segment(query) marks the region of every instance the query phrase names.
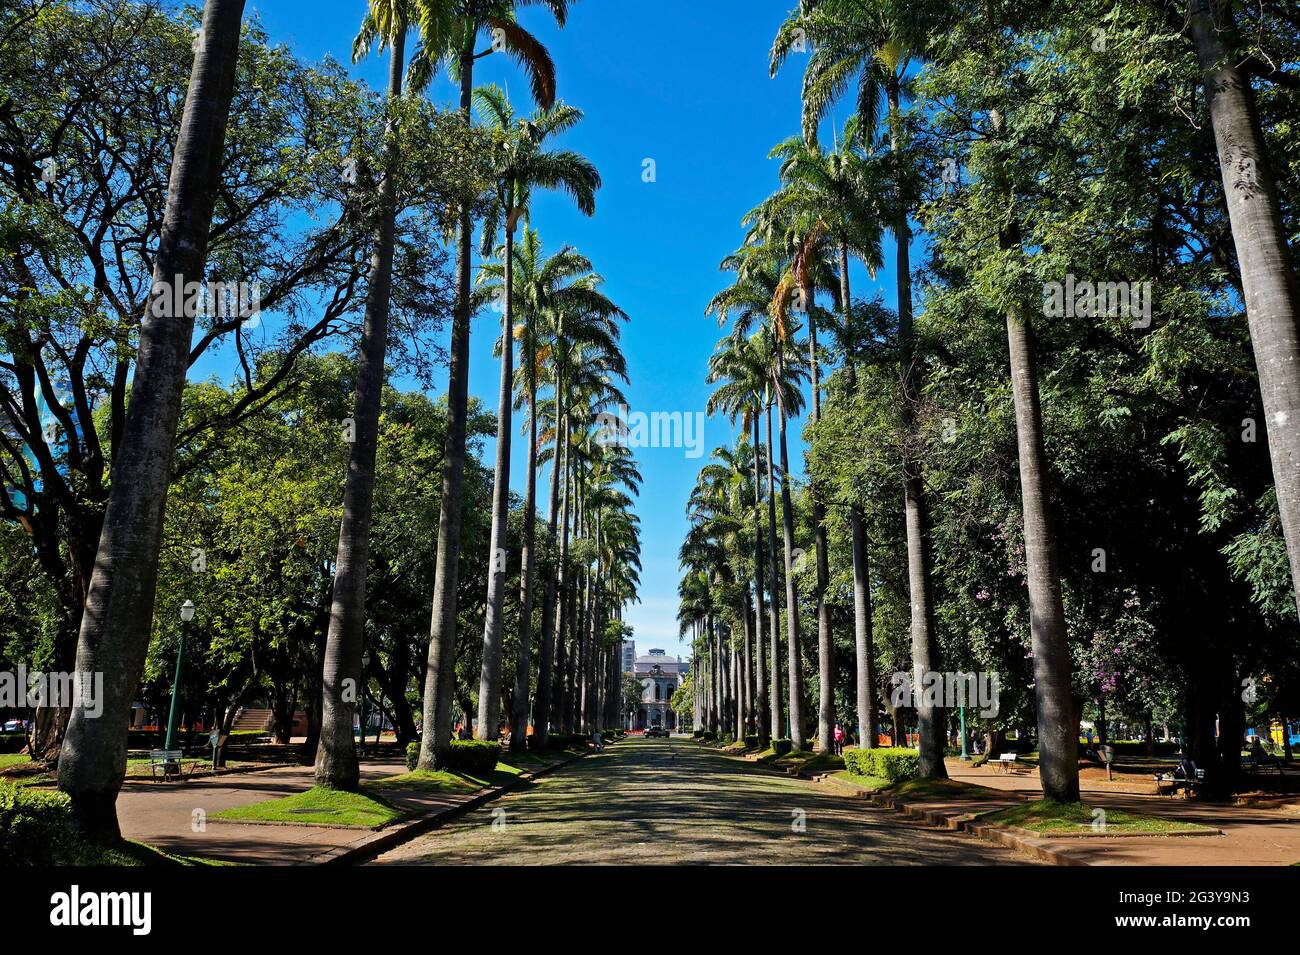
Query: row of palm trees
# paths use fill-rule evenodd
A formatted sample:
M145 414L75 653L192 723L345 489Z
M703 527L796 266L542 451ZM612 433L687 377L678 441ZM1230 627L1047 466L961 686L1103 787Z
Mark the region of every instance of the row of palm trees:
M707 313L732 326L711 360L709 379L718 385L709 407L741 422L741 437L702 470L688 509L692 526L682 550L681 624L696 639L700 716L711 729L730 728L737 736L755 726L762 741L782 734L775 496L780 485L785 589L786 706L789 738L796 749L806 746L792 498L786 439L787 420L802 412L801 381L810 381L812 423L821 416L819 333L835 335L846 350L845 375L854 375L850 260L857 259L874 277L885 230L894 238L898 311L896 339L903 439L899 445L911 615L911 654L914 680L941 667L935 633L929 499L922 479L916 431L924 368L917 358L910 253L915 192L901 154L902 108L917 61L960 19L983 18L987 29L1018 24L1000 4L904 4L888 0L803 0L778 31L770 57L773 75L797 52L810 51L803 74L802 135L778 145L782 187L748 215L745 245L722 263L736 279L708 305ZM1227 0L1188 4L1188 35L1199 58L1216 139L1260 379L1279 503L1294 580L1300 580L1300 487L1294 418L1300 386L1296 325L1300 297L1282 231L1276 186L1266 171L1243 186L1239 170L1244 156L1252 169L1269 168L1267 149L1252 114L1251 84L1228 55L1233 5ZM1049 492L1032 325L1024 309L1011 304L1005 314L1016 420L1041 776L1045 796L1060 801L1078 800L1077 738L1079 714L1072 695L1069 651ZM858 725L865 746L877 739L867 542L860 502L850 501ZM833 718L834 660L827 605L826 493L814 476L809 486L813 517L819 684L817 744L826 752ZM921 693L917 713L921 775L941 779L946 731L937 707ZM854 114L830 150L818 143L819 131L834 104L846 93L854 95ZM1018 224L1012 219L999 225L998 246L1006 255L1024 255ZM1013 136L997 103L988 108L986 135L996 140ZM752 563L740 540L752 527ZM797 313L803 317L806 338L796 340ZM1013 207L1013 189L1004 183L1005 207ZM832 300L833 311L819 307L818 296ZM757 423L769 421L765 445ZM775 412L778 442L770 436ZM746 566L752 581L737 577Z
M471 127L476 106L492 151L489 195L463 199L455 213L455 304L452 320L445 442L420 767L439 768L450 750L458 636L457 593L465 478L471 317L492 301L501 306L501 378L490 562L478 709L479 736L496 739L500 713L513 412L525 412L528 448L516 679L509 695L513 746L525 745L531 685L537 684L530 716L543 743L551 726L565 731L614 724L622 704L617 645L622 643L622 607L636 596L640 534L630 503L641 478L626 448L605 443L595 421L602 408L622 399L616 383L627 376L618 341L623 312L601 291L602 280L584 256L567 246L548 257L528 221L534 190L559 189L591 216L601 177L585 157L546 144L581 120L581 112L556 101L555 65L544 45L516 21L518 7L541 5L563 28L569 0L370 0L353 51L358 60L372 51L389 54L386 128L373 211L372 248L333 593L323 664L322 724L315 773L319 786L351 790L360 777L352 731L365 633L368 548L395 253L401 100L425 91L442 68L459 88L459 117ZM128 418L115 452L115 466L132 480L114 480L78 649L78 668L105 672L106 712L127 713L149 643L161 528L194 318L179 316L144 323ZM205 0L155 275L156 283L201 276L220 171L206 157L222 155L244 10L244 0ZM111 839L120 835L114 806L126 766L125 720L90 720L78 709L70 721L58 777L87 833ZM510 56L527 76L537 111L519 117L500 88L474 86L475 63L499 50ZM538 558L536 469L548 461L553 464L545 542L555 541L554 572L547 572L540 618L535 620ZM475 218L483 224L478 281L474 277ZM406 42L418 41L408 63Z

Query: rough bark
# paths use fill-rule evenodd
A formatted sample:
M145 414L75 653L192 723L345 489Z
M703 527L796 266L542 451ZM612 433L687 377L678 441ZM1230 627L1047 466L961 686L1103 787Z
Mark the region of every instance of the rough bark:
M916 436L916 412L922 387L921 376L916 364L910 267L910 227L906 212L899 201L899 212L893 224L896 241L896 272L902 390L904 503L908 566L913 677L916 690L920 771L923 778L948 778L943 760L944 734L941 713L920 692L925 674L937 671L941 664L934 629L934 602L931 559L930 523L920 461L909 444ZM891 83L887 92L891 115L898 112L901 95L897 83ZM893 139L891 148L896 154L899 144Z
M853 554L855 640L856 666L855 670L859 745L865 748L876 748L878 740L878 727L874 649L867 541L861 510L856 504L849 508Z
M1286 242L1280 209L1279 192L1259 120L1249 79L1232 55L1226 38L1235 36L1230 0L1191 0L1188 6L1190 31L1198 58L1216 144L1231 228L1240 268L1243 295L1258 374L1279 511L1286 543L1295 597L1300 602L1300 326L1300 288Z
M811 480L810 488L813 500L814 520L816 588L815 593L818 627L819 696L817 750L822 753L830 753L833 749L833 727L835 722L834 699L834 649L829 606L826 601L829 571L824 490L816 480ZM815 425L821 418L820 381L820 368L817 353L817 336L816 321L812 311L812 291L806 291L804 300L808 303L809 357L811 380L812 410L811 423Z
M769 607L770 672L771 737L783 738L782 708L779 606L779 586L775 510L775 490L772 409L770 404L766 411L768 545L771 602Z
M525 359L528 363L526 373L528 393L529 437L524 516L525 521L521 560L520 623L516 665L516 677L511 716L511 751L520 752L526 750L526 737L528 724L533 602L533 583L535 556L536 488L537 483L538 431L536 411L535 355L530 347ZM543 614L543 629L547 623Z
M507 577L505 557L508 531L511 460L514 365L513 360L513 188L507 191L507 217L504 258L504 301L501 344L501 376L499 397L488 580L479 692L477 739L495 741L498 737L498 707L501 685L503 611ZM527 661L525 657L524 673L526 686ZM521 620L521 629L525 628L527 621Z
M73 812L84 834L109 841L121 837L114 805L126 771L127 730L131 700L142 670L151 632L163 521L182 394L188 368L194 316L166 307L174 281L199 282L203 274L236 68L244 0L207 0L173 161L165 213L153 272L153 289L139 330L140 343L131 397L114 455L112 484L77 644L76 670L103 674L102 718L90 718L83 707L73 708L59 761L59 787L71 797Z
M793 506L791 494L786 430L787 416L784 407L779 407L779 439L786 589L787 662L788 705L790 733L793 749L802 750L805 746L805 729L803 723L803 682L797 590L795 575ZM778 364L782 360L778 350Z
M755 614L755 647L754 670L756 686L756 695L754 716L756 732L759 738L760 749L766 749L770 740L768 687L764 625L765 603L763 582L761 505L763 499L760 465L760 441L757 410L750 417L751 442L754 449L753 474L755 498L754 507L754 584L756 597Z
M315 780L318 786L342 790L355 790L359 782L359 768L353 733L353 721L362 685L360 675L363 650L369 543L379 425L383 394L396 217L395 119L390 118L385 145L385 167L379 190L379 218L370 267L368 291L358 359L357 384L353 416L353 436L346 475L331 608L323 668L321 733L316 757ZM394 106L401 96L404 66L405 24L399 25L391 39L388 102Z
M457 266L457 297L451 334L447 431L445 439L440 512L428 657L424 689L423 733L418 767L427 770L440 769L450 747L455 685L457 626L457 596L463 510L467 428L473 220L468 204L459 211ZM460 54L461 108L467 126L471 121L474 58L472 43Z

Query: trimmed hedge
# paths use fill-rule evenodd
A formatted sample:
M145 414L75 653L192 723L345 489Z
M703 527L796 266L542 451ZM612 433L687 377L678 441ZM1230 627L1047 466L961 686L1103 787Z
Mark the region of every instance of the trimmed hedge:
M695 739L701 739L704 735L705 731L702 729L695 729L692 734Z
M904 748L846 749L844 756L846 767L851 774L884 778L892 782L897 782L917 777L919 773L919 751Z
M776 739L772 740L772 749L775 756L778 757L785 755L791 752L793 748L791 739L786 738L782 739Z
M742 739L747 750L758 748L759 743L759 739L758 735L747 735Z
M712 731L703 731L701 738L703 742L714 742L717 738L716 732Z
M486 774L495 770L501 751L500 744L494 741L476 741L452 740L451 749L442 767L446 770L456 772ZM406 765L408 770L415 770L419 759L420 742L414 741L407 744L406 753Z
M75 864L78 850L69 797L61 792L33 790L0 780L0 863L7 865L37 866Z
M495 741L454 740L444 767L452 771L480 774L492 773L495 769L501 753L501 745Z

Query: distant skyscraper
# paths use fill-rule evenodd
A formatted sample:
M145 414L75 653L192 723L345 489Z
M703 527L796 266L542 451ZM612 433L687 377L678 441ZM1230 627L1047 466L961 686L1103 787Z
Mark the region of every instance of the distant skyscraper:
M622 671L625 673L630 673L634 670L636 658L635 641L631 639L624 639L622 643Z

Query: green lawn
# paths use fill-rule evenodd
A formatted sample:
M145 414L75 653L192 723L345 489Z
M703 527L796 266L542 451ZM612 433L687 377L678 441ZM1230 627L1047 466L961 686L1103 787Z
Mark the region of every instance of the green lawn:
M870 791L877 791L890 787L890 781L884 777L866 776L855 774L845 770L833 774L834 779L847 783L857 788Z
M169 866L173 865L188 866L230 866L239 864L193 856L172 854L143 843L132 841L126 841L118 845L111 847L87 846L82 849L77 864L85 866Z
M0 770L6 769L12 766L24 764L31 761L31 757L25 754L0 754Z
M1094 809L1081 803L1061 804L1044 799L984 815L982 821L1014 826L1039 834L1076 834L1093 831ZM1211 827L1159 817L1106 809L1104 820L1104 832L1118 834L1141 833L1155 835L1213 831Z
M408 789L428 790L455 793L470 793L482 787L476 782L472 782L462 776L444 771L416 770L405 774L385 778L368 785L368 789L380 791L395 789Z
M315 823L341 826L378 827L394 822L402 817L402 812L377 796L362 792L342 792L319 787L315 787L295 795L218 811L211 818L235 821L272 822L295 824Z

